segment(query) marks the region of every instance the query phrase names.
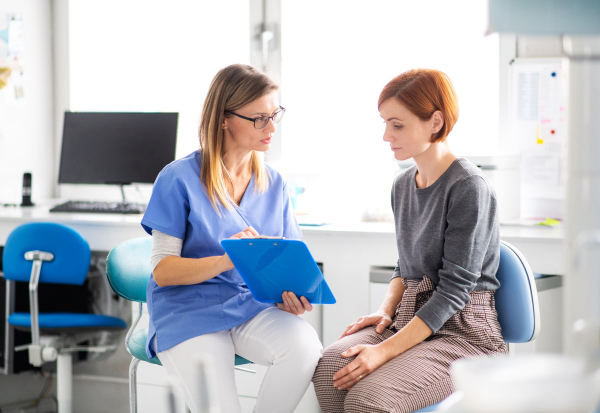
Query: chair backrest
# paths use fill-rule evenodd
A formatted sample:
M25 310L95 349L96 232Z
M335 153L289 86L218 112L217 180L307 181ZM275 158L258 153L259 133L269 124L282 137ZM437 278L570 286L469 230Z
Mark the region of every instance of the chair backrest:
M532 271L524 256L513 246L507 242L501 241L500 250L500 264L496 275L501 284L500 288L495 292L495 299L499 322L502 328L502 334L506 343L522 343L531 341L537 337L540 327L539 307L535 279Z
M38 251L48 252L54 254L54 260L42 263L39 283L45 283L83 285L89 271L91 259L91 251L88 243L78 232L64 225L55 223L43 223L26 223L13 230L9 235L4 246L3 259L4 277L8 280L29 282L32 271L32 261L25 259L25 252Z
M146 287L152 271L150 261L152 245L152 239L149 235L148 237L134 238L121 243L114 247L108 254L106 271L109 282L116 294L131 301L139 302L143 303L146 302Z

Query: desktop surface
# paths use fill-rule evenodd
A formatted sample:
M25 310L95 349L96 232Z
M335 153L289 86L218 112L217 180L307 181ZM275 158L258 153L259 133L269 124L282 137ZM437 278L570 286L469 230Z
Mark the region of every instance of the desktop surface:
M88 242L93 251L108 251L120 242L137 237L149 236L140 225L142 214L134 214L74 212L68 213L59 213L49 212L49 209L64 201L64 199L50 199L48 200L36 200L35 206L29 207L12 206L0 207L0 245L4 245L7 237L17 226L29 222L54 222L66 225L78 231Z
M31 207L9 206L0 206L0 245L3 245L9 233L19 225L28 222L55 222L62 223L78 231L89 243L92 250L107 251L122 241L137 237L149 236L140 225L142 214L92 213L52 213L48 210L65 199L59 199L35 200L36 205ZM500 226L500 238L514 245L527 257L534 272L545 274L564 274L565 263L564 244L564 228L534 226L530 227ZM329 244L323 245L323 249L335 249L331 244L331 240L341 241L352 239L361 248L379 239L384 239L386 245L395 246L395 238L394 223L379 223L355 222L302 227L304 239L311 249L320 247L323 240L328 240ZM371 264L378 265L383 264L373 257Z

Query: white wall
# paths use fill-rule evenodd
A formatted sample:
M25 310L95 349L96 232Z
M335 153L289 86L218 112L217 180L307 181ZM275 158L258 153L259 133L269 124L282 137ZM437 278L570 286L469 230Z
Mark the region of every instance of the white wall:
M24 172L31 172L33 176L33 187L32 194L34 199L47 198L53 195L55 177L54 173L53 118L53 68L52 59L51 0L1 0L0 5L0 20L6 20L6 13L19 13L23 16L24 36L24 100L15 100L9 94L12 88L8 87L0 90L0 203L21 203L22 176Z
M17 101L9 93L14 90L8 86L0 91L0 203L21 203L22 176L24 172L31 172L33 176L33 199L52 196L54 178L53 117L53 87L52 82L53 70L52 59L51 0L1 0L0 5L0 31L4 26L7 13L20 13L23 19L24 37L24 100ZM43 390L46 379L31 373L23 373L18 375L8 376L0 375L0 405L6 412L11 402L35 398Z

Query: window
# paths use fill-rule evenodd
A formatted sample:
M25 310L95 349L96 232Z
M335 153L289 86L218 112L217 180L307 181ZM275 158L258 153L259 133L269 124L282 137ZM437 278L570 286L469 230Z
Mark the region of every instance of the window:
M395 76L408 69L422 67L439 69L449 75L458 94L460 107L459 120L448 140L458 155L490 153L497 146L499 88L498 57L498 35L484 36L487 20L487 3L476 0L447 1L443 0L404 1L394 0L361 1L333 0L281 1L282 105L288 109L282 128L283 142L280 167L293 180L306 187L307 209L354 218L368 212L376 220L379 211L389 209L391 181L399 169L388 146L382 139L383 125L377 109L377 100L382 87Z
M69 2L70 40L70 111L174 111L180 113L179 120L177 157L183 157L199 147L197 132L201 110L210 82L219 69L233 63L250 63L249 4L247 0L204 1L171 0L167 2L134 0L89 0Z
M378 0L374 1L336 0L321 1L237 0L191 2L184 0L165 2L133 0L90 0L85 2L69 1L70 57L70 111L175 111L180 112L177 157L184 156L198 147L197 128L202 104L211 79L220 68L232 63L252 63L259 67L261 46L255 38L257 21L262 21L262 5L267 4L266 23L269 28L275 27L268 70L281 84L280 104L288 109L272 152L266 159L283 172L291 183L305 189L297 209L357 219L367 212L389 214L389 191L398 166L382 137L383 124L377 110L377 98L383 86L393 77L410 68L429 67L445 71L452 80L459 96L460 118L448 141L459 155L490 153L497 148L499 98L498 35L485 36L488 3L477 0ZM281 52L281 66L272 66L277 61Z

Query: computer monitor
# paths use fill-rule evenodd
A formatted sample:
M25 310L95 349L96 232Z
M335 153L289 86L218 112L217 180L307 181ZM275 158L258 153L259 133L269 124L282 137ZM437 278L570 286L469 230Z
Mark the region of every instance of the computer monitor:
M175 159L178 113L106 112L65 112L58 184L109 184L124 185L134 183L153 183L163 167Z

